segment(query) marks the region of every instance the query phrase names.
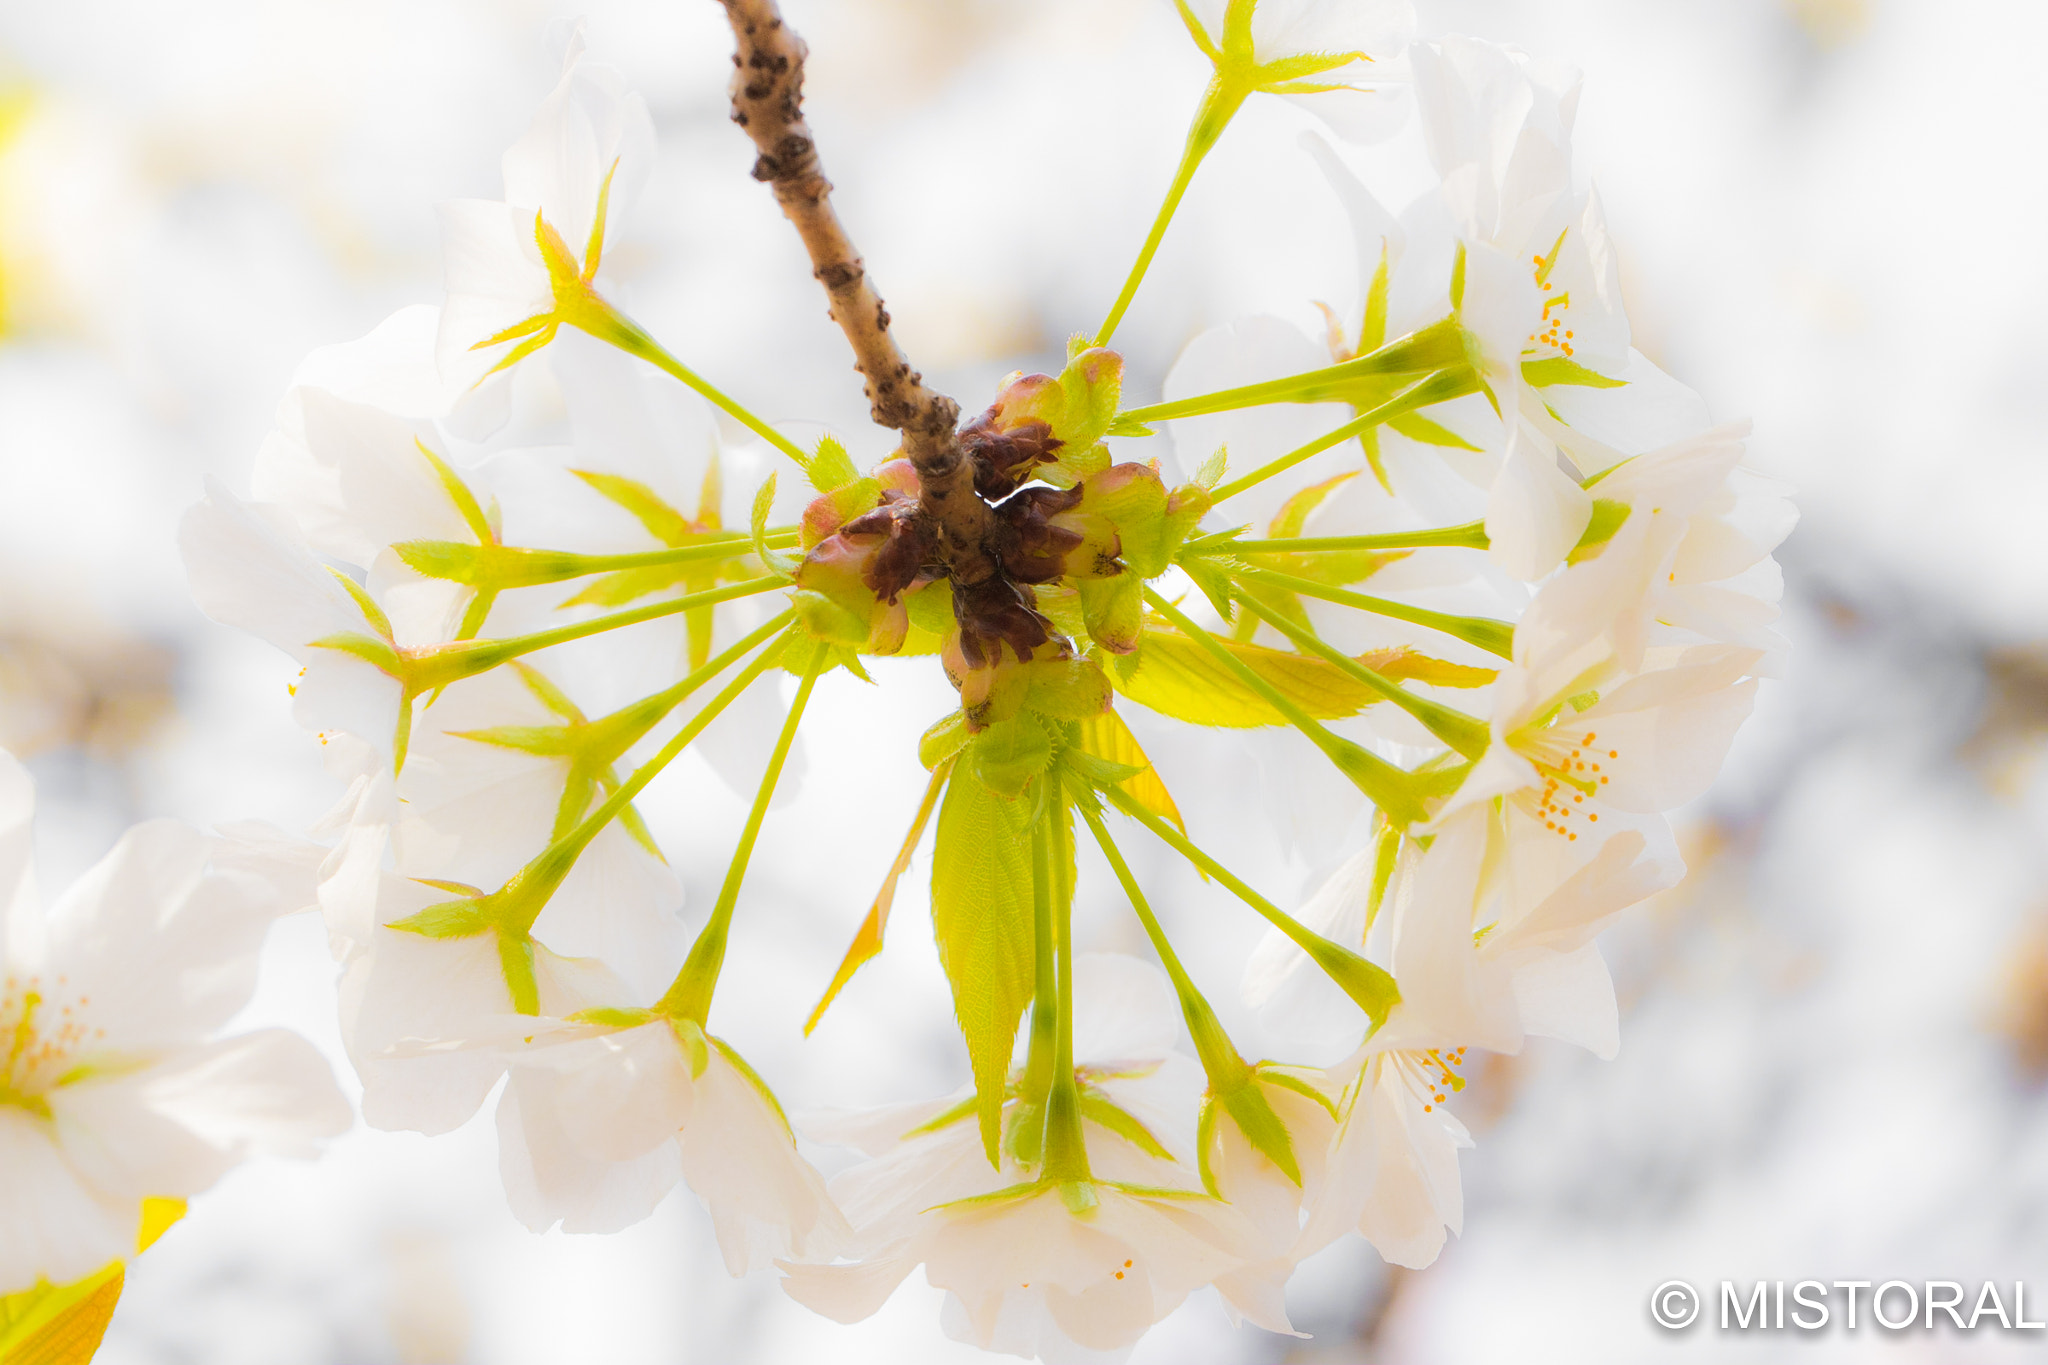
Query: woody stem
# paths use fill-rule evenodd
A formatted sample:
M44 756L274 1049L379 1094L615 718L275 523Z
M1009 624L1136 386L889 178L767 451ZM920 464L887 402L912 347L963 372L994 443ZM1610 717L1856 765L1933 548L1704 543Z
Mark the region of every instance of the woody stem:
M800 106L806 44L782 20L776 0L721 0L737 42L731 87L732 117L754 141L758 154L752 175L770 185L783 212L796 229L830 301L829 313L852 347L876 424L902 432L905 452L920 478L920 505L937 530L940 556L954 580L970 585L991 577L997 564L984 546L991 526L990 510L974 490L973 467L957 438L958 403L926 386L889 333L889 316L830 200L831 189Z

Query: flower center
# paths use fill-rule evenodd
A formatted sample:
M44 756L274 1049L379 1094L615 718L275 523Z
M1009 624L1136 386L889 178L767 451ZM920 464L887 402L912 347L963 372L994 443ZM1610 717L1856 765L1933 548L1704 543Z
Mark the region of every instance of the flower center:
M1568 841L1576 841L1579 826L1572 822L1579 819L1587 826L1599 822L1598 801L1587 804L1610 779L1602 770L1603 763L1619 758L1618 748L1600 749L1597 730L1564 730L1560 728L1524 735L1515 748L1536 768L1544 783L1539 790L1524 789L1514 795L1518 804L1549 831Z
M1569 228L1561 233L1549 256L1535 255L1532 259L1534 280L1544 295L1540 326L1527 337L1532 349L1540 350L1544 348L1567 357L1573 356L1574 331L1566 327L1570 319L1570 298L1568 290L1558 290L1549 278L1557 260Z
M1413 1075L1432 1098L1422 1106L1425 1113L1433 1112L1435 1106L1447 1102L1447 1093L1460 1093L1467 1083L1459 1071L1464 1064L1466 1048L1462 1046L1453 1049L1434 1049L1406 1054Z
M0 1045L4 1045L4 1060L0 1060L0 1104L16 1104L48 1118L48 1107L42 1097L64 1075L74 1054L85 1044L105 1037L104 1029L90 1029L81 1018L90 998L80 995L72 1004L66 1001L67 978L59 976L53 985L46 985L40 976L19 977L9 974L0 990Z

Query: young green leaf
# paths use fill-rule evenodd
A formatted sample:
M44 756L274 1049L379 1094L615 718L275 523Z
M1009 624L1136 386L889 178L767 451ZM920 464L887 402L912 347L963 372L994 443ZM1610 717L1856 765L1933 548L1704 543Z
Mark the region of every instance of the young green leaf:
M1002 809L1007 803L969 771L962 768L948 786L938 817L933 860L932 901L934 931L975 1080L981 1131L992 1166L998 1162L1001 1116L1011 1053L1022 1012L1036 984L1031 836L1017 831Z
M834 437L828 434L820 438L817 448L806 468L805 472L814 489L821 494L828 494L859 479L859 474L843 445Z
M1134 701L1169 716L1197 725L1242 728L1288 724L1288 719L1197 642L1164 625L1154 623L1146 631L1140 667L1119 682L1119 690ZM1232 654L1316 719L1340 719L1355 715L1379 698L1369 688L1325 661L1305 655L1234 641L1221 642Z

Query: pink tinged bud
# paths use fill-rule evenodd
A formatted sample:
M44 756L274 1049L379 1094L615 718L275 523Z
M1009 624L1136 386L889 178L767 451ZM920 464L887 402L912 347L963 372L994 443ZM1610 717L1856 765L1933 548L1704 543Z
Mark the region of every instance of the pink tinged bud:
M914 499L921 494L921 483L910 460L903 457L895 457L886 461L874 469L871 476L879 483L885 492L898 492Z
M1058 379L1047 374L1018 374L1010 377L1000 389L996 401L984 415L998 431L1009 433L1030 420L1043 423L1049 430L1057 426L1064 406L1064 397Z
M806 507L802 515L800 525L800 536L802 544L807 548L813 548L837 531L844 521L830 494L813 499Z
M1077 510L1057 514L1049 519L1052 528L1078 537L1078 541L1065 553L1063 572L1066 576L1078 579L1110 578L1124 571L1118 557L1121 552L1121 540L1113 523L1107 518L1086 509L1085 505Z

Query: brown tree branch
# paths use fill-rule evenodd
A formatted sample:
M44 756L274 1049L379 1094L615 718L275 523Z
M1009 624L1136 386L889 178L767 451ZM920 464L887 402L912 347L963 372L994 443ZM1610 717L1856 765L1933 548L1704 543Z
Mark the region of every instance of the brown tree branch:
M815 144L801 113L801 91L806 45L781 19L776 0L722 0L737 42L731 90L733 120L748 132L759 153L752 175L770 185L783 212L797 230L830 300L830 314L852 347L876 424L902 432L905 452L921 479L921 507L937 529L940 556L954 580L970 587L993 576L997 566L987 547L991 525L990 508L974 490L974 469L957 436L958 403L924 385L889 332L889 316L830 201L831 186L822 172Z

